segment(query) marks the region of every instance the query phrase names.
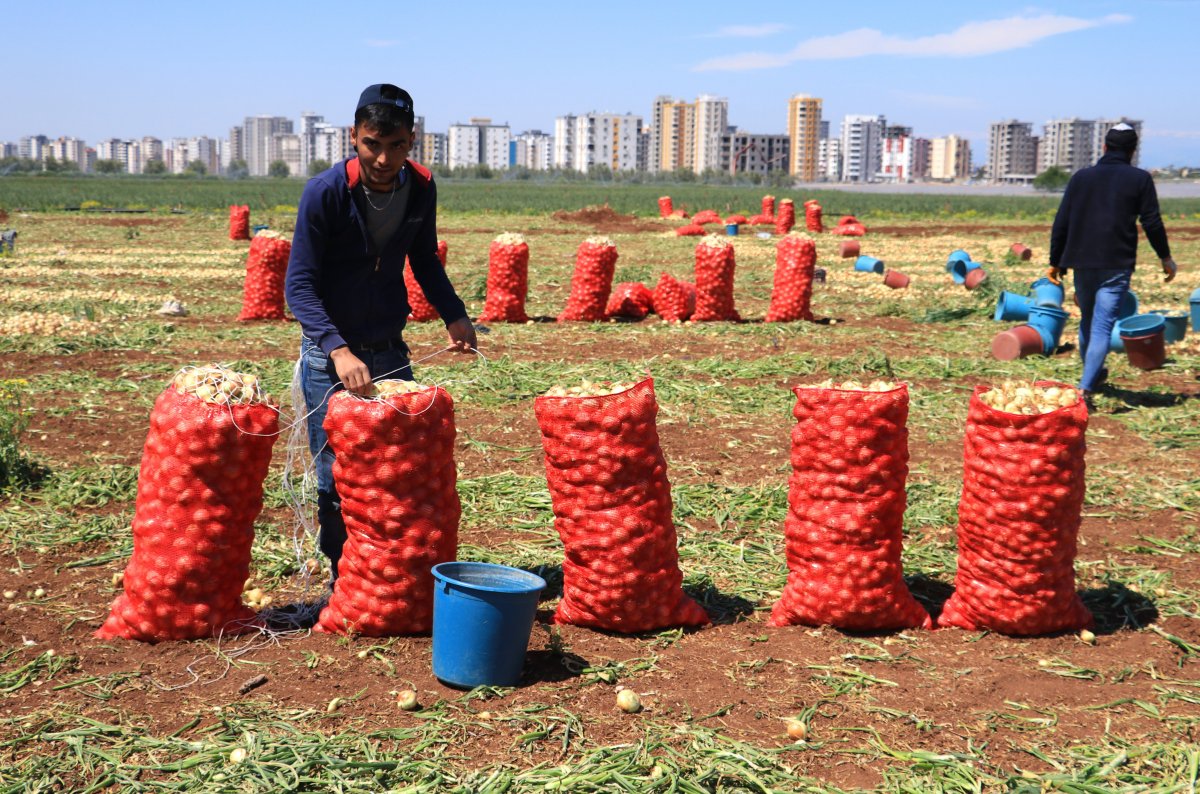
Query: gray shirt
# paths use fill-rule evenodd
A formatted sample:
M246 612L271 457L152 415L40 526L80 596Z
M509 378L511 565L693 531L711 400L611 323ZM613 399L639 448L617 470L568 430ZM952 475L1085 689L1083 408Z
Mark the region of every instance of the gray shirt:
M403 177L393 193L372 191L362 182L358 187L359 197L365 199L358 203L364 214L373 249L377 252L384 250L390 240L403 222L411 189L411 180Z

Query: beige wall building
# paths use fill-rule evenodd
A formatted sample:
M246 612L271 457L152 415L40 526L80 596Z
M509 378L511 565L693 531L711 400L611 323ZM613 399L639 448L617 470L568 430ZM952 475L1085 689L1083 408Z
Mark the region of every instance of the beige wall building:
M930 163L929 178L936 181L953 181L959 179L965 179L970 176L971 156L969 141L956 135L950 135L945 137L935 138L930 142Z
M790 141L790 162L789 173L803 181L816 181L819 175L822 99L803 94L796 94L790 99L788 105L788 134Z

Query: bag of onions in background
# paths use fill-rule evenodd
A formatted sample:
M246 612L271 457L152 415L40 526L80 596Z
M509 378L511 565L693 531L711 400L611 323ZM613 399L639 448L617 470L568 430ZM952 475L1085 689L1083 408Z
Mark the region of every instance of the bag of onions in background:
M554 616L556 622L627 633L706 624L710 621L704 610L683 592L667 471L656 428L657 407L651 378L637 384L595 384L587 382L578 387L556 387L535 400L534 409L541 430L547 477L557 529L564 546L563 597Z
M140 467L132 530L135 548L123 576L124 591L112 604L110 615L95 635L101 639L122 638L150 642L204 638L246 630L254 622L255 612L242 603L242 592L249 573L254 521L262 509L263 487L278 429L278 414L254 376L214 366L182 369L155 402Z
M879 381L866 385L851 381L838 384L829 381L812 387L796 387L791 452L792 471L789 481L789 508L785 526L789 576L785 590L771 612L770 625L828 625L847 630L880 630L932 626L928 613L911 595L904 581L901 561L903 516L906 508L908 386Z
M1009 635L1035 635L1078 630L1092 625L1092 617L1075 590L1074 562L1084 494L1087 409L1074 387L1052 382L1020 383L1007 382L996 388L977 386L970 401L964 443L964 476L957 531L959 551L955 590L938 619L938 625L990 630Z
M658 206L660 214L660 218L670 218L674 211L672 200L670 196L663 196L658 199Z
M785 235L790 232L795 223L795 208L792 199L783 199L780 203L778 211L775 218L775 231L777 235Z
M250 209L248 205L230 205L230 217L229 240L250 240L250 226L249 221L250 213Z
M332 468L347 533L332 596L319 618L318 630L333 633L384 636L430 632L432 625L433 593L432 566L456 559L460 508L453 455L455 432L453 401L443 388L398 380L384 380L375 384L376 396L368 399L342 390L330 397L324 426L336 458Z
M761 217L765 222L770 223L774 222L775 210L775 197L771 195L767 195L762 198L761 205Z
M719 235L708 235L697 244L695 251L695 276L696 298L695 310L691 319L695 321L740 321L740 316L734 306L734 285L735 255L733 245Z
M607 317L623 317L642 320L653 310L653 294L642 282L623 282L616 285L613 289L607 304L605 313Z
M817 255L815 241L807 234L792 232L780 239L776 246L776 261L772 296L765 322L789 322L801 320L813 320L810 306L813 277Z
M238 321L259 320L285 320L284 305L284 290L286 273L292 244L278 232L264 230L255 235L251 243L247 259L243 304Z
M501 322L524 323L529 320L525 307L528 288L528 272L529 248L522 235L515 233L502 233L494 239L489 248L489 259L484 310L479 318L480 322Z
M696 290L693 284L678 280L666 273L662 273L653 293L653 311L665 321L670 322L681 322L689 319L695 310L696 300Z
M574 321L598 321L605 318L605 310L612 287L615 265L618 258L617 248L611 239L597 236L588 238L577 248L575 269L571 284L571 290L565 310L557 318L559 322Z
M406 256L404 272L404 277L410 309L409 321L425 322L436 320L440 316L435 308L426 298L412 270L411 264ZM439 240L437 244L436 253L442 268L446 267L448 247L447 242Z
M817 233L823 232L822 207L818 201L814 199L810 199L804 203L806 226L806 230L810 232Z

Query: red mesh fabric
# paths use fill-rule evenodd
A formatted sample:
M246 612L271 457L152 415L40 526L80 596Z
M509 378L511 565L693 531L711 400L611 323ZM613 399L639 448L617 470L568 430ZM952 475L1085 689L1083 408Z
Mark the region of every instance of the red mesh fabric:
M561 322L572 321L595 321L603 319L609 296L611 292L618 252L615 246L585 240L577 250L575 268L566 307L557 319Z
M677 228L674 233L678 236L701 236L706 233L703 226L694 224L689 224Z
M229 240L250 240L250 226L249 222L250 210L248 205L230 205L230 217Z
M101 639L122 638L151 642L203 638L242 631L254 620L255 612L241 602L242 591L249 572L254 521L262 509L262 489L278 429L277 412L265 405L215 405L169 387L156 399L140 466L133 524L134 551L124 573L124 591L112 604L110 615L95 635Z
M693 224L702 225L710 223L721 223L722 219L716 211L711 209L707 209L697 212L692 218Z
M785 591L772 610L770 625L827 625L850 630L878 630L932 626L929 615L910 594L901 574L902 524L906 506L908 390L904 384L889 393L796 387L791 455L793 469L789 481L789 510L785 525L788 578Z
M256 320L285 320L284 305L284 284L291 246L289 241L275 233L263 232L253 237L248 254L244 287L243 307L237 319L241 321Z
M734 284L735 256L733 246L715 237L697 244L695 252L696 307L691 319L695 321L737 321L741 319L734 306Z
M670 217L674 218L685 219L689 218L689 214L685 211L681 209L676 209L671 212Z
M775 211L775 197L769 195L762 198L761 207L761 217L765 219L769 219L769 222L773 222Z
M727 225L737 224L738 225L744 225L749 223L747 216L736 214L725 218L723 222Z
M696 290L693 284L678 280L668 274L662 273L653 293L653 309L664 321L673 322L681 322L689 319L695 311L696 299Z
M484 310L478 320L482 322L506 322L523 323L528 321L525 306L528 289L528 269L529 251L527 243L512 244L493 241L489 248L489 259Z
M671 197L667 196L663 196L658 199L658 206L661 218L667 218L671 217L674 211Z
M426 298L412 271L411 265L406 257L404 276L410 310L409 320L422 322L438 320L440 316L436 309ZM446 241L438 241L436 252L443 269L446 265L448 247Z
M850 224L854 224L858 223L858 219L852 215L847 215L840 217L837 223L838 226L842 226Z
M555 622L629 633L709 623L706 612L682 591L667 466L661 450L655 422L658 411L651 378L624 392L611 396L576 398L539 397L533 406L541 430L547 476L557 530L564 545L563 596L554 616Z
M806 230L810 232L819 233L824 231L822 218L823 210L820 204L815 200L810 200L804 203L805 210Z
M621 282L614 287L607 304L605 314L609 317L627 317L637 319L643 319L653 310L654 304L653 293L641 282Z
M830 233L844 236L863 236L866 232L865 226L860 223L855 216L847 215L840 218L837 225Z
M1025 416L992 409L978 398L988 387L976 386L969 407L964 445L964 479L957 532L959 551L955 590L939 617L939 625L991 630L1010 635L1034 635L1077 630L1090 626L1093 618L1075 591L1074 562L1084 494L1087 411L1084 401L1046 414ZM1071 388L1063 384L1046 382L1038 385Z
M788 199L784 199L780 204L775 220L775 230L777 235L784 235L790 232L795 224L795 210L794 203Z
M433 565L456 559L458 526L461 513L453 454L455 431L453 401L441 387L430 387L420 392L392 395L381 400L367 400L343 391L331 396L324 426L336 457L333 472L347 532L333 593L319 617L318 631L384 636L430 632L432 625Z
M753 226L760 226L762 225L773 226L775 222L774 215L755 215L749 219L749 224Z
M776 247L776 258L773 291L765 322L788 322L802 320L813 320L810 306L813 276L817 255L815 241L806 234L790 233L780 239Z

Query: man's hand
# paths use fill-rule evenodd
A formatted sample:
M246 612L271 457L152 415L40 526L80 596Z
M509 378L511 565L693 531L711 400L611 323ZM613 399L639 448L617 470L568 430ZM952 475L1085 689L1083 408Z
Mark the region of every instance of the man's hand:
M477 348L477 340L475 328L469 318L464 317L448 325L447 330L451 346L455 352L464 353L470 353Z
M332 351L329 356L333 361L339 379L348 391L365 396L369 396L373 393L374 389L369 370L366 365L344 345Z
M1052 265L1047 271L1046 277L1054 284L1061 286L1062 282L1062 277L1065 272L1065 270Z
M1161 260L1162 268L1165 275L1164 282L1167 283L1171 282L1175 277L1177 273L1177 266L1172 257L1167 257Z

